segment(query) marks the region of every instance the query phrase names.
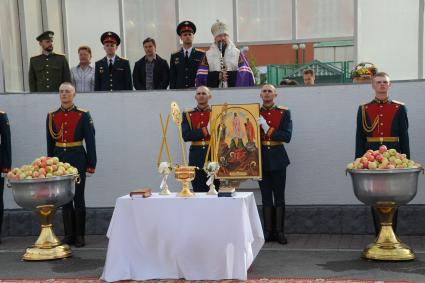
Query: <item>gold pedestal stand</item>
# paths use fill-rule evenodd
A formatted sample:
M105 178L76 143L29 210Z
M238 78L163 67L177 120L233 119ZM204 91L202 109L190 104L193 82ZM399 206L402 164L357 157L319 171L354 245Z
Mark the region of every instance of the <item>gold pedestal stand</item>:
M37 207L37 213L41 220L41 231L39 236L33 247L27 248L25 253L22 258L23 260L32 261L37 261L59 259L70 257L72 254L71 250L69 246L65 244L61 246L61 243L53 231L52 227L52 223L53 217L56 211L54 205L43 205Z
M175 169L175 176L176 180L182 183L182 189L177 195L177 196L182 197L191 197L196 195L194 193L190 191L190 187L189 182L193 180L195 177L195 172L196 166L191 166L177 165Z
M414 260L416 257L412 249L400 241L393 231L392 224L395 211L397 207L395 204L389 203L383 203L374 207L376 212L378 213L381 224L381 230L374 243L369 244L364 250L362 254L363 258L374 260L389 261L403 261Z

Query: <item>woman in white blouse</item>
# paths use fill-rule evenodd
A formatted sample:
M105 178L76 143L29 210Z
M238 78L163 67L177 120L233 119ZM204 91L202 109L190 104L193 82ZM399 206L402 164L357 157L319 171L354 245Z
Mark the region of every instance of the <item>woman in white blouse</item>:
M90 92L94 91L94 71L95 73L94 67L90 66L92 55L91 48L88 46L82 46L78 48L79 59L80 63L76 66L71 68L71 78L73 85L74 83L75 88L78 93L85 92Z

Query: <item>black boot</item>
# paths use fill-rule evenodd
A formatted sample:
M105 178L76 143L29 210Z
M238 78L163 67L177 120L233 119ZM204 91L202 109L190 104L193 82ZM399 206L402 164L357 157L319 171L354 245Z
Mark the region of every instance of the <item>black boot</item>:
M275 213L276 217L275 218L276 228L275 228L277 239L278 242L283 245L287 244L287 240L284 234L285 214L285 207L275 207Z
M75 219L73 210L71 209L62 209L63 222L64 226L64 237L61 242L65 244L72 245L75 243L74 232Z
M273 207L269 206L263 206L263 215L264 237L266 242L274 240L273 239L273 222L274 214Z
M81 247L85 246L85 232L86 216L86 212L84 211L76 211L75 216L75 247Z

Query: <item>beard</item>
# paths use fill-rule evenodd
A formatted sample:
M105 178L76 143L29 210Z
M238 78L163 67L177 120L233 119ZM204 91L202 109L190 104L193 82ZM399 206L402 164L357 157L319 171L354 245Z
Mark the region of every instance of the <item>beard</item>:
M49 46L45 48L44 47L44 51L51 52L53 51L53 45Z

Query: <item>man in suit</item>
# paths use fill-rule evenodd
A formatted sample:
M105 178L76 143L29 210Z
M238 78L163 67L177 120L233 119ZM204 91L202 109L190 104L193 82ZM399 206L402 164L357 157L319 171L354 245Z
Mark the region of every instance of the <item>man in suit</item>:
M148 37L143 41L143 45L144 49L146 55L136 62L133 71L133 81L135 89L138 90L166 89L169 84L169 66L166 60L165 60L156 54L156 43L154 39Z
M104 58L95 63L95 91L109 91L132 90L131 71L129 61L116 55L116 51L120 43L120 37L114 32L109 31L102 34L101 39L106 55Z
M390 79L388 74L384 72L379 72L374 75L372 79L372 87L375 93L374 99L367 103L359 106L357 117L356 144L356 150L355 154L356 158L362 157L367 150L377 150L382 144L389 148L393 148L410 158L410 150L408 130L408 123L407 110L404 103L389 99L389 91L391 87ZM381 227L380 222L373 208L372 209L375 231L375 235L378 235ZM394 215L393 228L396 232L397 224L397 210Z
M1 140L0 147L0 169L1 173L0 178L0 244L1 242L1 236L3 216L4 206L3 201L4 179L4 175L10 171L11 167L11 138L9 121L6 113L0 110L0 136Z
M260 95L263 103L260 112L260 116L258 122L261 128L260 133L261 137L262 179L259 183L262 197L264 228L265 241L277 240L281 244L286 244L287 240L284 234L285 218L285 198L286 168L290 162L283 143L290 143L292 135L292 122L290 110L286 107L279 106L275 105L274 100L277 95L276 90L273 85L266 84L262 87Z
M200 63L205 54L203 50L192 47L195 32L196 34L196 26L191 21L182 21L177 27L177 32L183 44L182 48L178 51L172 54L170 60L170 89L180 89L191 88L195 86L195 79L197 70Z
M53 41L54 33L51 31L45 31L36 38L42 50L42 54L30 58L29 73L29 86L31 92L57 92L61 83L66 82L70 82L71 78L69 66L67 60L63 54L58 54L53 52Z
M60 161L69 163L73 166L77 168L80 176L80 183L75 185L75 192L74 199L62 207L62 213L63 217L65 238L63 240L64 243L81 247L85 245L85 231L86 209L84 195L86 177L86 173L91 174L95 173L97 159L96 155L95 132L93 121L88 111L74 105L75 89L71 83L62 83L59 90L59 95L61 106L47 115L46 124L47 152L49 157L58 157ZM83 145L84 140L85 149Z

